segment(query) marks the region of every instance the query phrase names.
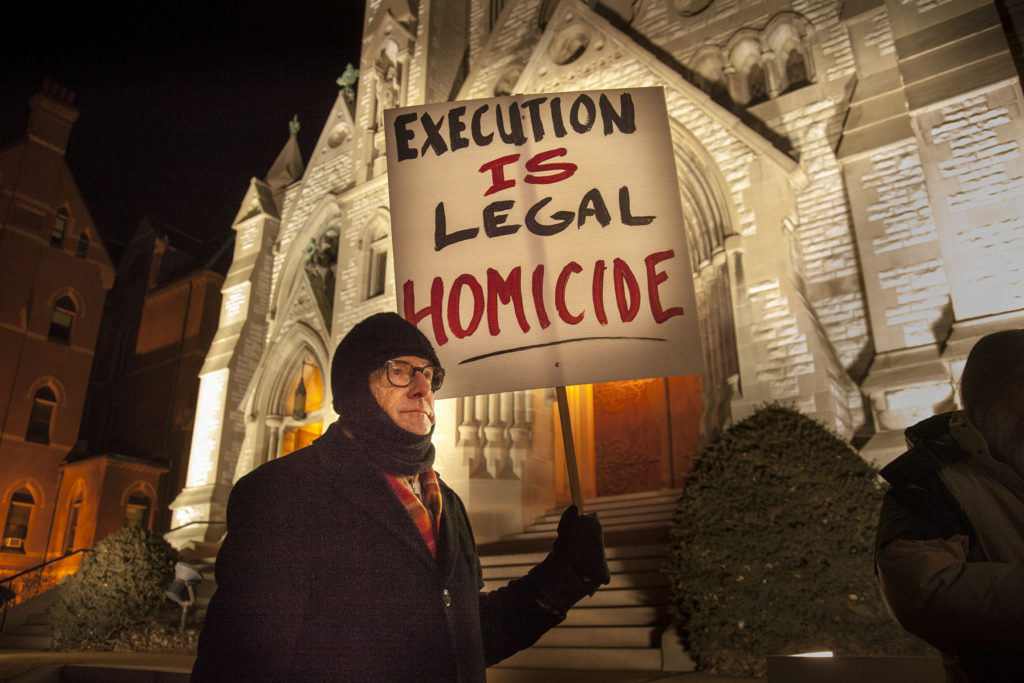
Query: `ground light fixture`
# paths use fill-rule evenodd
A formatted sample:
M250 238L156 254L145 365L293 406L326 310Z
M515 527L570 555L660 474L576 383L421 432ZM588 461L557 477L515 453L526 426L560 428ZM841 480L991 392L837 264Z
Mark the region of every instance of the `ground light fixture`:
M199 571L187 563L179 561L175 565L175 577L169 588L165 592L166 596L183 607L179 628L179 633L184 633L189 608L194 604L195 600L194 586L202 582L203 578Z

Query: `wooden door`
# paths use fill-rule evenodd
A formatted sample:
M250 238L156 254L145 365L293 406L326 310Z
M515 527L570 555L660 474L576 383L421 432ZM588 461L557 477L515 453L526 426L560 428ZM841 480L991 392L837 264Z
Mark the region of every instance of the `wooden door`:
M699 375L605 383L593 385L593 416L596 492L599 497L656 490L681 486L691 468L699 437L702 400Z

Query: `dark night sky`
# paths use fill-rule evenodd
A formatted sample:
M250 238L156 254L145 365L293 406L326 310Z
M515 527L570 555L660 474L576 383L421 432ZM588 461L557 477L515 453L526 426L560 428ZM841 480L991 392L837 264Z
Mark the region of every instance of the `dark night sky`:
M8 32L18 22L15 39L0 41L0 145L6 145L24 133L29 99L46 77L74 91L80 116L73 129L66 157L94 220L114 258L145 214L211 245L224 240L251 177L263 177L288 137L288 121L297 113L302 126L298 139L306 160L337 95L336 80L349 62L357 65L364 4L358 0L296 0L273 2L262 0L149 0L141 2L42 2L22 4L23 20L6 13Z

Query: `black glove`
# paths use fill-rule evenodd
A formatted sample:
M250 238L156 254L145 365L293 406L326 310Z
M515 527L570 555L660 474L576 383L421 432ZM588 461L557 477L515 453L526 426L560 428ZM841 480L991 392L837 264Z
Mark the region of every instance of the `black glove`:
M610 573L605 557L602 529L596 514L580 515L577 507L572 505L562 514L557 531L558 535L548 556L529 573L537 580L540 601L546 606L563 614L584 596L591 595L601 586L610 583Z

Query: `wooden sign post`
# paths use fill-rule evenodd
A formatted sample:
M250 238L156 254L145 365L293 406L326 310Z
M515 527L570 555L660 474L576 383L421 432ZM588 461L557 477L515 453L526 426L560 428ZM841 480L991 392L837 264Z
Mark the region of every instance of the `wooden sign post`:
M565 386L558 386L556 390L560 421L571 495L573 504L577 506L581 515L584 511L578 466L576 459L566 390Z

